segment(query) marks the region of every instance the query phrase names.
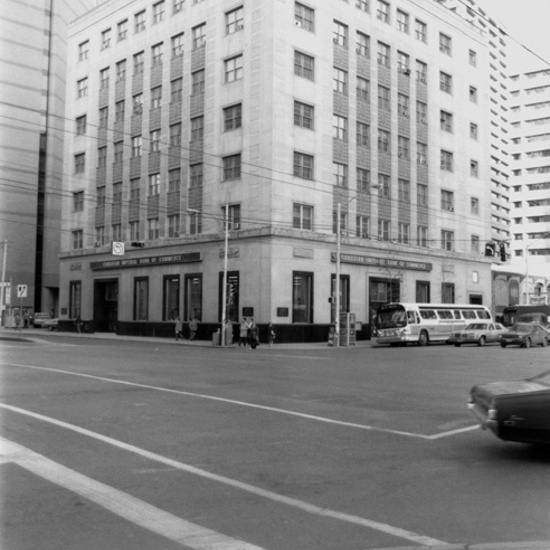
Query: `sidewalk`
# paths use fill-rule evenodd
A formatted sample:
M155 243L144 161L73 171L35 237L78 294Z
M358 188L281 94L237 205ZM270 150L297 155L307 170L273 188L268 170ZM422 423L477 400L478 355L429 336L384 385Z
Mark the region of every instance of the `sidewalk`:
M62 337L92 339L148 342L162 344L198 347L220 347L218 346L213 346L212 342L207 340L181 340L177 341L173 338L150 337L136 336L118 335L114 333L85 333L49 331L46 329L35 328L21 329L12 329L0 327L0 342L5 341L19 341L19 342L39 340L43 337ZM267 344L263 343L259 346L259 349L265 349L280 350L285 349L289 350L308 349L323 349L336 350L325 342L305 342L303 343L275 343L271 349ZM355 346L346 347L342 345L341 349L349 349L370 348L376 344L372 341L358 341ZM232 348L239 349L238 343L226 347L232 349Z

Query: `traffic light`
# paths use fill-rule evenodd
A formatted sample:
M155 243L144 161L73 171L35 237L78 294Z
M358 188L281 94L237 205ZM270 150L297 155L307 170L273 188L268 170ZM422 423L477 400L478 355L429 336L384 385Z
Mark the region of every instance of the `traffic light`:
M500 259L504 263L507 259L506 247L504 243L500 243L499 247Z
M131 246L137 248L142 248L146 245L145 244L144 242L137 241L133 241L135 242L131 242Z
M496 252L496 247L495 243L490 242L485 244L485 257L494 257Z

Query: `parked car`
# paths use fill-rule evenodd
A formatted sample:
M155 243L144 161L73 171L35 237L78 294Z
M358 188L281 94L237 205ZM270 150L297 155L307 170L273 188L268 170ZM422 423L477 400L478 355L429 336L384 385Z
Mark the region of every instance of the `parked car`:
M468 405L468 409L480 423L481 427L489 430L502 440L533 444L550 444L550 416L548 412L550 408L550 371L546 371L540 375L520 381L496 382L473 386L471 390Z
M547 346L550 339L549 333L540 325L532 323L516 323L507 331L502 333L499 337L500 345L505 348L508 345L517 345L528 348L535 345Z
M469 324L459 332L454 333L446 342L451 343L458 347L464 344L475 344L482 346L488 343L493 343L498 341L498 336L507 330L500 323L488 322L475 322Z
M59 329L58 328L58 323L59 319L57 318L52 318L54 319L49 319L44 322L42 326L47 329L51 331Z

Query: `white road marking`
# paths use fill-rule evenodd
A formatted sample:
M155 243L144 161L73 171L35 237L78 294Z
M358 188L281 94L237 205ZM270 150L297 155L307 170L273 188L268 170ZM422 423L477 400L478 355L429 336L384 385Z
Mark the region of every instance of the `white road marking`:
M215 531L199 526L153 506L128 494L83 475L13 442L0 437L0 451L4 462L10 461L38 476L81 496L138 526L146 529L180 544L196 550L263 550L262 548L221 534Z
M317 516L329 518L353 524L375 530L425 546L446 545L442 541L383 523L317 506L298 499L279 494L256 486L207 471L148 451L72 424L9 405L0 403L0 408L31 417L97 440L123 450L136 454L149 460L155 461L188 473L238 489L300 510Z
M123 380L75 372L67 371L59 369L19 364L1 364L4 366L12 366L65 374L118 384L148 389L168 393L227 403L235 405L284 414L330 424L368 431L372 431L426 440L432 440L448 436L461 431L477 428L476 426L442 434L431 435L426 435L409 432L378 427L364 424L342 421L329 418L274 407L198 393L190 392L131 382Z
M435 440L451 436L458 434L476 430L480 429L479 424L474 425L445 432L429 436L426 438L430 440Z

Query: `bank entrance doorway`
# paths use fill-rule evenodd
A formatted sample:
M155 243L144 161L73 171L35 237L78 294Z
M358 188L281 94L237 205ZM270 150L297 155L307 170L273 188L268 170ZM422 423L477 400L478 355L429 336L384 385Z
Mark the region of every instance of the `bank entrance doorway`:
M94 284L94 328L96 332L116 332L118 316L118 279L109 279L107 280L96 280Z

